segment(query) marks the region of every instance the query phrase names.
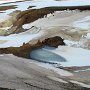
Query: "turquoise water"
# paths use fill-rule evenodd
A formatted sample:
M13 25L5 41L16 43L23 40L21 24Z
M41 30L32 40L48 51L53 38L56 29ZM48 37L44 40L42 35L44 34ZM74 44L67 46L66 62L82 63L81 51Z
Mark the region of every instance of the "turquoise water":
M30 53L30 57L34 60L41 62L47 63L56 64L62 62L66 62L66 59L62 57L61 56L56 54L49 51L47 50L51 50L56 48L45 46L46 47L34 50Z

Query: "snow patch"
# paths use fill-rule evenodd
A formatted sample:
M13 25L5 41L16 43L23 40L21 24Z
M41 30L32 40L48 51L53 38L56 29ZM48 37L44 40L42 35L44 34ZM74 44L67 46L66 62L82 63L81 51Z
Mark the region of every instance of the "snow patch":
M90 71L90 68L82 70L73 71L76 72L81 72L86 71Z
M65 67L70 67L70 66L90 66L90 50L82 49L82 48L74 48L74 47L70 47L70 46L59 46L57 49L51 50L51 52L55 53L61 56L67 60L67 62L60 62L60 63L62 66L65 66ZM50 50L49 51L50 51Z
M49 64L47 64L41 63L43 64L39 63L36 63L37 65L45 68L53 71L58 74L62 76L72 76L74 75L70 72L62 69L59 69Z
M90 88L90 85L85 84L81 82L70 80L70 82L77 84L83 87Z
M13 34L8 36L0 36L0 40L2 41L3 40L8 42L0 43L0 48L11 47L18 47L22 45L24 43L26 43L33 39L38 37L44 34L42 33L44 32L40 32L36 33L37 32L34 33L33 31L32 35L30 31L32 30L28 30L28 31L17 34Z
M50 76L46 76L49 78L55 81L57 81L63 83L69 83L65 81L64 80L56 77Z
M20 1L24 1L22 0L2 0L1 2L0 0L0 4L5 3L13 2Z
M75 21L73 24L73 26L78 27L84 29L90 29L90 16L87 16L78 21Z
M69 46L76 46L80 43L77 41L76 41L64 40L64 43Z

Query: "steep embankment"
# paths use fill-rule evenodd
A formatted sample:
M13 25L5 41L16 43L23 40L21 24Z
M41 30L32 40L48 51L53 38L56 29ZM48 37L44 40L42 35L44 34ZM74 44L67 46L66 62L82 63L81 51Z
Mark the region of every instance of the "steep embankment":
M36 44L31 45L28 43L25 44L24 42L23 45L19 47L12 47L4 48L0 48L0 53L2 54L3 53L10 54L11 53L17 56L26 58L30 58L30 52L35 49L43 47L45 45L53 46L54 47L58 47L58 45L65 45L65 42L64 44L63 39L57 36L55 37L50 38L43 40L45 41L40 42L39 40Z

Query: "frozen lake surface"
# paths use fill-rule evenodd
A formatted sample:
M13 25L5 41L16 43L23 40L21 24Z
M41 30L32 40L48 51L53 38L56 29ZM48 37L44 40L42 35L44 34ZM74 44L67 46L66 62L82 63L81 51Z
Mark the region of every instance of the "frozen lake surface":
M44 63L51 63L51 64L60 63L60 62L66 62L65 58L61 57L60 55L58 55L49 51L48 50L53 50L54 48L50 47L50 49L49 49L49 47L48 48L45 47L46 48L36 49L36 50L34 50L30 53L30 57L35 60L40 61L40 62L44 62ZM48 49L48 50L47 50Z

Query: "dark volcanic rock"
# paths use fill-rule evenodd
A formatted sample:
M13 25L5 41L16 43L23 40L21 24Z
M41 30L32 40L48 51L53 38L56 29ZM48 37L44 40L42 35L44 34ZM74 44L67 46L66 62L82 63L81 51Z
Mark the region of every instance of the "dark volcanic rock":
M58 47L60 45L65 45L65 43L64 43L62 38L58 36L56 36L51 38L45 39L44 43L47 45L51 46L52 47Z

